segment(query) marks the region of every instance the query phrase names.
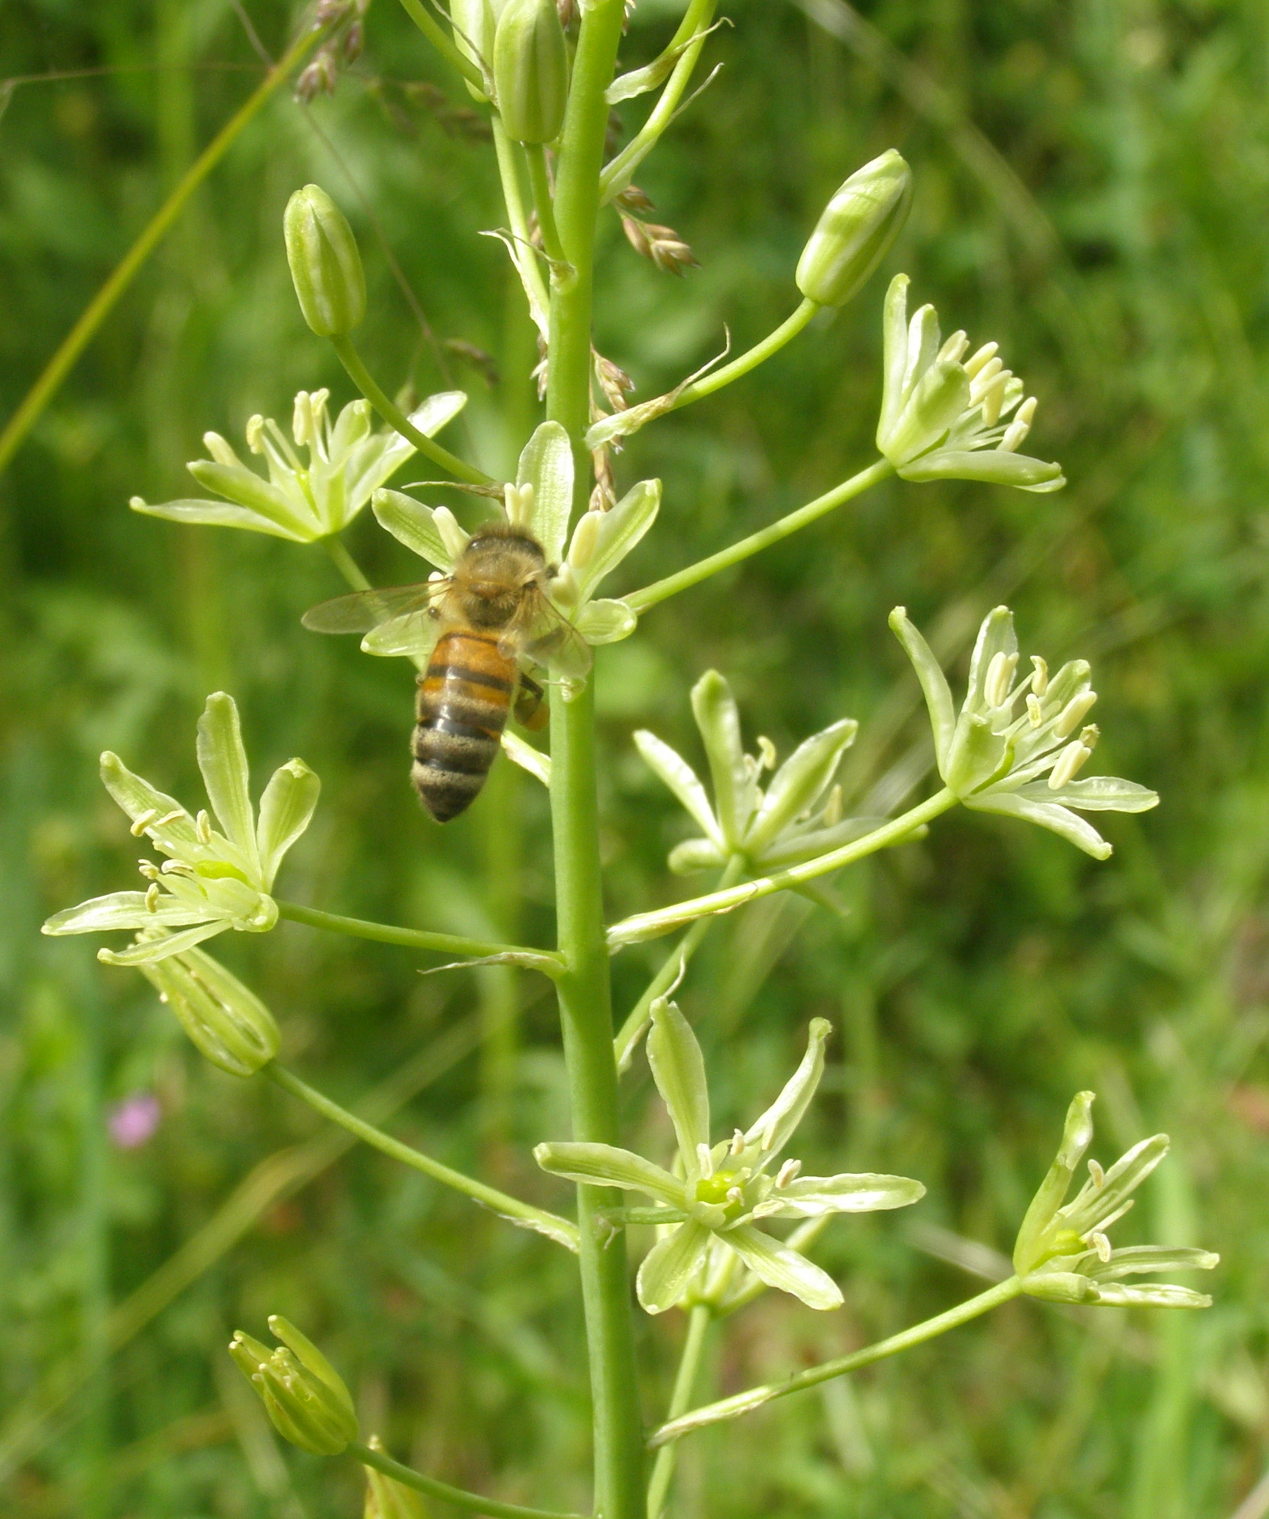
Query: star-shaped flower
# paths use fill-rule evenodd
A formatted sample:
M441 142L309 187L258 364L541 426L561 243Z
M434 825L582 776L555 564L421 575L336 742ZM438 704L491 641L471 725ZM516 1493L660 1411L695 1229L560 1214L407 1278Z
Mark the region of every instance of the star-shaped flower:
M802 1178L799 1161L778 1159L807 1108L823 1073L827 1020L813 1020L806 1055L773 1104L747 1130L711 1147L709 1105L702 1052L687 1022L674 1004L661 998L654 1004L647 1050L653 1077L675 1128L679 1152L673 1171L624 1149L599 1143L555 1142L538 1145L534 1157L546 1171L583 1183L641 1191L658 1206L636 1215L637 1221L666 1226L637 1273L639 1303L650 1313L659 1313L683 1301L710 1265L711 1246L728 1250L763 1282L795 1296L814 1309L831 1309L843 1302L839 1287L823 1270L759 1226L772 1219L804 1220L838 1212L861 1212L905 1206L921 1198L925 1187L909 1178L871 1173Z
M754 871L774 869L816 856L866 833L877 820L841 817L841 795L831 783L842 755L854 740L859 725L852 719L841 719L807 739L778 767L774 748L766 738L758 738L758 755L747 754L742 747L740 716L728 682L716 671L707 671L691 690L691 703L706 751L713 785L713 802L690 764L666 743L644 729L634 735L641 756L688 812L705 836L681 842L670 854L670 869L680 873L718 866L738 856ZM773 772L765 788L761 783L764 770Z
M1160 1133L1137 1143L1105 1171L1092 1159L1088 1163L1089 1176L1071 1203L1064 1202L1074 1174L1093 1138L1091 1108L1095 1094L1081 1091L1070 1103L1059 1152L1026 1214L1015 1244L1013 1262L1025 1292L1041 1298L1099 1306L1136 1306L1194 1308L1210 1306L1211 1297L1179 1285L1127 1283L1124 1277L1177 1270L1211 1269L1219 1263L1219 1255L1198 1248L1150 1246L1112 1248L1106 1231L1134 1206L1131 1195L1168 1153L1169 1137Z
M1074 810L1140 812L1158 805L1158 794L1141 785L1114 777L1075 778L1095 747L1100 730L1083 722L1098 698L1090 683L1090 666L1083 659L1067 662L1051 677L1044 659L1033 655L1023 679L1018 679L1019 652L1010 609L996 607L981 623L971 662L968 691L958 716L954 712L951 690L930 648L900 606L888 619L917 672L929 711L939 774L963 805L973 809L1020 817L1056 832L1096 858L1107 859L1113 847Z
M249 795L249 773L236 704L226 693L215 693L208 698L198 725L197 756L212 811L194 814L126 768L113 752L101 755L101 776L106 789L132 820L132 833L147 837L166 858L161 866L149 861L140 862L147 889L110 893L57 913L42 926L45 934L58 935L126 929L138 934L134 943L120 952L100 949L98 957L111 964L137 965L175 955L229 929L262 933L274 927L279 913L270 893L281 860L309 823L318 798L319 778L298 758L275 770L262 795L258 821Z
M960 330L943 343L935 307L926 304L907 321L908 276L900 274L893 279L885 301L883 398L876 438L878 448L902 477L910 480L963 479L1010 485L1035 492L1053 491L1065 484L1060 465L1017 453L1030 428L1037 405L1035 397L1024 397L1023 381L1002 365L996 343L987 343L966 358L969 340Z
M246 440L250 452L265 458L267 479L245 464L225 439L213 431L203 435L211 459L192 461L187 467L198 483L225 500L188 498L153 505L136 496L129 503L135 511L172 520L231 526L307 543L338 533L370 502L371 496L415 451L414 445L393 430L372 430L370 402L358 399L343 407L332 425L327 413L328 389L297 393L293 411L291 444L276 421L256 415L247 423ZM453 390L432 395L409 417L416 428L430 438L463 408L466 394Z

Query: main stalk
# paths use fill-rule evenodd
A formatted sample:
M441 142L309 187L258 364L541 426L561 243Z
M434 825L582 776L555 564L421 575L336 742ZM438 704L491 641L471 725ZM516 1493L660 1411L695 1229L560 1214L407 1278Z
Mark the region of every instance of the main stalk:
M604 933L595 756L593 679L573 702L555 702L552 717L552 802L559 947L568 968L557 981L574 1139L619 1144L609 965ZM582 439L589 424L594 253L603 151L609 109L604 93L613 75L624 15L624 0L599 0L583 12L557 165L555 220L565 265L554 271L551 287L547 416L565 426L572 442L576 468L575 513L586 509L591 463ZM638 1401L625 1233L605 1230L600 1214L622 1202L614 1190L579 1187L580 1267L593 1405L596 1513L603 1519L644 1519L643 1439Z

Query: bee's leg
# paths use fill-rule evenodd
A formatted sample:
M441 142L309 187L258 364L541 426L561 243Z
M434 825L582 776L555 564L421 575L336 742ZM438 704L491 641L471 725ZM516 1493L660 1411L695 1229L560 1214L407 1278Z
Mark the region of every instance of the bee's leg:
M540 731L546 727L549 720L549 709L545 703L543 687L522 671L514 703L514 715L517 722L529 731Z

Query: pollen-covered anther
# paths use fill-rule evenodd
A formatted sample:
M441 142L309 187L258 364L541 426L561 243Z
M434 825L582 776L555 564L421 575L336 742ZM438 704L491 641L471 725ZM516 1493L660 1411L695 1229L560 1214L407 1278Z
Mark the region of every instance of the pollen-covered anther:
M1033 672L1030 678L1030 683L1032 690L1037 697L1043 697L1047 690L1049 682L1049 674L1047 661L1042 656L1030 655L1029 659L1033 667Z
M159 816L158 809L150 809L136 817L130 827L130 831L134 836L139 837L143 835Z
M778 754L775 746L770 739L760 734L757 740L759 768L774 771L777 764Z
M1096 1231L1088 1236L1089 1243L1095 1251L1100 1261L1105 1264L1110 1262L1112 1255L1112 1247L1108 1237L1104 1232Z
M1008 696L1018 660L1018 654L998 650L991 658L984 682L984 699L990 707L998 707L1004 704Z
M1074 732L1097 701L1097 693L1089 689L1072 696L1053 723L1053 734L1056 739L1065 739Z
M1026 398L1018 407L1013 419L1007 427L998 447L1001 452L1016 452L1029 434L1038 403L1035 396Z
M145 907L148 912L153 913L157 911L161 895L161 890L157 880L152 880L145 894Z
M774 1180L774 1188L781 1189L788 1186L800 1174L802 1161L794 1158L788 1158L781 1166Z
M245 430L245 436L248 447L253 454L264 454L264 442L265 420L262 414L256 414L248 419Z
M199 841L205 845L210 845L212 841L212 829L209 815L205 809L198 812L195 821L195 830Z
M741 1207L744 1203L744 1194L742 1186L738 1183L732 1185L727 1189L726 1198L728 1205L735 1207Z
M736 1158L743 1154L745 1147L745 1137L743 1132L738 1128L733 1131L733 1135L728 1148L729 1157Z
M1100 1190L1104 1186L1105 1180L1105 1174L1104 1169L1099 1162L1090 1157L1087 1164L1090 1177L1095 1188Z
M152 882L158 880L160 873L159 867L152 861L148 859L139 859L138 864L138 869L143 878Z

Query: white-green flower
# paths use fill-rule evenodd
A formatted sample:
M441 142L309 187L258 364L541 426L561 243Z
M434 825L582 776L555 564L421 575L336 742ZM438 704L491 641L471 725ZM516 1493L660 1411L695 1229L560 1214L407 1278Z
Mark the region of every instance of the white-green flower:
M876 439L879 450L902 477L911 480L962 479L1009 485L1036 492L1057 490L1065 483L1060 466L1017 453L1030 428L1037 405L1035 397L1026 397L1022 381L1002 365L996 343L988 343L966 358L970 342L962 330L942 342L937 314L932 304L921 307L909 322L907 315L908 276L900 274L891 282L885 302L883 396Z
M1014 1268L1029 1296L1092 1305L1197 1308L1210 1306L1211 1297L1179 1285L1128 1283L1126 1277L1170 1271L1207 1270L1219 1264L1219 1255L1193 1247L1142 1246L1113 1249L1106 1231L1134 1206L1131 1195L1167 1154L1169 1137L1160 1133L1136 1144L1106 1170L1089 1159L1087 1180L1070 1203L1064 1201L1075 1173L1093 1138L1091 1111L1094 1093L1081 1091L1070 1104L1058 1154L1030 1206L1018 1234L1013 1255Z
M162 929L142 929L137 941L149 943L157 953L136 961L136 967L149 980L201 1054L221 1070L240 1077L249 1077L276 1056L280 1041L279 1031L270 1010L255 993L210 955L196 947L168 953L161 942L175 936Z
M810 1103L823 1072L827 1020L814 1019L804 1060L771 1106L745 1131L711 1147L709 1103L702 1052L688 1024L674 1004L660 998L653 1006L647 1053L654 1080L670 1115L678 1143L678 1157L671 1171L625 1149L598 1143L566 1142L539 1144L534 1157L546 1171L582 1183L643 1192L657 1205L636 1220L663 1226L659 1240L640 1266L636 1283L640 1303L649 1313L659 1313L685 1300L710 1266L712 1248L728 1251L764 1283L794 1295L813 1309L831 1309L844 1301L838 1286L822 1269L760 1227L769 1220L804 1220L840 1212L862 1212L906 1206L923 1196L923 1185L905 1177L871 1174L801 1177L799 1161L778 1159Z
M198 483L224 499L188 498L153 505L136 496L129 503L135 511L172 520L236 527L306 543L339 533L370 500L372 495L415 451L414 445L392 429L373 431L370 402L360 399L345 405L332 424L327 412L328 389L296 394L292 422L293 446L275 420L253 415L246 427L248 451L265 459L266 477L244 463L227 441L217 433L207 432L203 440L212 458L191 462L187 467ZM462 391L433 394L409 416L415 427L430 438L461 410L467 398Z
M669 857L670 868L679 873L719 866L739 856L750 870L761 872L809 859L859 837L877 825L874 819L842 818L840 790L831 784L842 755L853 742L859 725L852 719L841 719L803 741L782 764L777 765L775 750L768 740L760 737L756 756L743 751L739 712L729 685L721 673L708 670L691 690L691 702L709 762L713 800L689 763L670 746L645 729L635 733L635 743L645 761L682 804L704 835L678 844ZM762 781L764 772L772 772L764 788Z
M505 487L504 506L508 521L532 534L553 570L547 589L550 602L587 645L615 642L630 636L636 625L636 615L623 601L594 597L596 586L634 549L655 521L661 500L660 480L641 481L611 508L586 510L568 535L574 480L573 456L565 429L554 421L539 425L520 456L516 484ZM381 526L443 574L451 573L470 536L447 507L431 508L398 491L384 489L375 493L373 508ZM417 617L411 613L381 624L366 635L361 647L368 653L391 655L415 653L418 645ZM562 674L582 675L586 668L569 667L562 659Z
M1068 662L1051 676L1045 660L1033 655L1020 678L1018 648L1011 611L1003 606L995 608L982 622L972 656L967 695L956 715L950 688L930 648L900 606L888 619L914 666L924 694L932 725L937 767L944 782L968 808L1023 818L1056 832L1095 858L1107 859L1113 848L1077 811L1143 812L1158 804L1157 792L1117 777L1098 776L1075 779L1096 745L1099 729L1083 722L1098 698L1090 683L1090 665L1081 659Z
M293 759L276 770L263 791L258 820L249 794L249 773L236 704L226 693L208 696L197 730L197 756L211 808L194 814L126 768L113 752L101 755L101 776L106 789L132 820L132 834L147 837L165 858L161 865L147 860L139 864L147 889L110 893L57 913L42 926L51 935L128 930L138 936L124 951L99 950L99 958L110 964L137 965L177 954L229 929L261 933L274 927L279 914L270 892L283 856L309 824L318 797L320 780L300 759Z

